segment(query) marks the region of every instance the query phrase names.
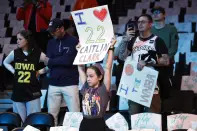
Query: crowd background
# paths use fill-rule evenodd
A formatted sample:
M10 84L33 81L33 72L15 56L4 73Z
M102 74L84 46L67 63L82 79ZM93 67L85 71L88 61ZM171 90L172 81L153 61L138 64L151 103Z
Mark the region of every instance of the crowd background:
M108 1L100 0L57 0L50 0L48 1L43 1L43 7L48 6L53 13L49 14L47 22L49 23L50 19L59 18L64 20L64 26L66 31L70 34L77 37L77 33L74 24L70 15L70 11L108 4L115 33L119 37L123 36L125 31L125 25L130 19L135 20L142 14L146 13L152 15L151 10L156 6L162 6L165 10L166 17L165 18L165 22L175 26L178 32L178 48L177 52L175 56L174 71L172 78L172 87L170 90L169 98L164 102L165 106L166 113L174 111L179 112L192 113L197 114L197 95L192 91L181 91L181 86L182 76L190 76L191 62L197 62L196 56L197 46L196 41L197 23L197 12L195 8L197 4L197 1L193 0L106 0ZM22 29L26 29L26 26L23 26L25 21L23 18L23 20L17 15L19 8L24 8L23 0L1 0L0 3L0 50L0 64L4 59L8 55L10 51L16 48L16 36L18 32ZM8 71L5 68L1 63L0 66L0 78L1 76L0 85L1 93L0 97L1 99L0 103L1 105L0 110L4 111L6 110L11 111L12 104L9 98L13 88L13 75ZM41 29L33 28L32 32L37 36L36 40L38 41L37 43L43 52L46 52L47 41L53 37L46 31L47 27ZM118 106L118 97L114 94L116 94L116 90L112 90L112 95L110 105L110 109L109 114L119 111ZM42 89L48 89L48 80L47 75L41 75L40 80ZM117 68L119 64L118 61L114 61L112 76L116 77L117 72ZM32 28L38 26L36 22L31 22L28 24L32 24ZM59 115L63 114L67 109L62 107ZM44 106L43 111L47 111L47 103L46 100ZM124 116L128 117L127 112L121 111ZM40 64L40 68L42 68L44 64ZM27 18L29 21L33 21L36 19L30 20ZM34 13L35 17L36 15L35 11ZM46 4L50 3L50 5Z

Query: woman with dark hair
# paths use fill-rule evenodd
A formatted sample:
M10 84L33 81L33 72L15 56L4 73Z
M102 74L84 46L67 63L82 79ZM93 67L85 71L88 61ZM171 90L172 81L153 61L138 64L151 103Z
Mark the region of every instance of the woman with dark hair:
M35 45L34 39L31 32L27 30L21 30L17 35L17 42L18 48L10 52L10 53L5 59L3 63L6 68L13 74L14 74L14 84L13 91L11 99L13 100L13 111L17 113L21 116L23 122L24 122L27 116L32 113L41 111L41 106L40 101L41 93L39 83L37 78L38 74L42 74L43 70L38 70L38 66L40 61L45 62L46 60L46 55L39 50L41 49L36 48ZM14 66L10 65L13 61Z
M97 63L87 68L86 73L83 66L81 65L78 66L79 76L83 86L81 90L81 93L83 96L82 100L83 114L84 117L81 123L79 131L105 131L105 124L104 117L103 119L107 106L107 105L110 99L111 76L111 72L113 57L113 53L114 45L117 41L113 39L111 42L111 45L108 52L108 56L107 61L105 67L105 72L101 65Z

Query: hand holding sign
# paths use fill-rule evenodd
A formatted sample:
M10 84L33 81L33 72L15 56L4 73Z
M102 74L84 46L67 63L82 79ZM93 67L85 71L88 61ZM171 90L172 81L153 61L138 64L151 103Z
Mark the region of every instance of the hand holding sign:
M153 95L155 88L158 75L158 72L153 69L149 68L145 66L142 70L143 71L138 71L137 68L137 62L132 60L132 58L130 55L126 60L124 66L121 79L118 90L117 95L118 95L131 100L142 105L147 106L145 107L150 107L152 100Z
M78 53L75 59L74 64L86 64L101 61L105 56L110 46L110 41L114 34L113 29L113 27L107 6L100 6L98 7L92 8L71 12L73 18L78 32L81 46L82 47L78 48Z

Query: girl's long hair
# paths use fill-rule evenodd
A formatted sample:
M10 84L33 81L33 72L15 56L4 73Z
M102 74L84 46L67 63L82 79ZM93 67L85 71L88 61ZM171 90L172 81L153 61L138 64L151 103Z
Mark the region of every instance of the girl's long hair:
M28 46L28 52L31 52L36 46L34 37L31 31L27 30L22 30L17 33L19 34L24 37L24 38L27 42Z

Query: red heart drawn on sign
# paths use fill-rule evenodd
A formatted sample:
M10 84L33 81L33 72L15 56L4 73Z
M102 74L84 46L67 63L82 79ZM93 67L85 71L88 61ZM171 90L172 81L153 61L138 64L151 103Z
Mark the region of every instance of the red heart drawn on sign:
M104 7L101 11L95 10L93 12L96 17L103 22L105 19L107 15L107 11Z

